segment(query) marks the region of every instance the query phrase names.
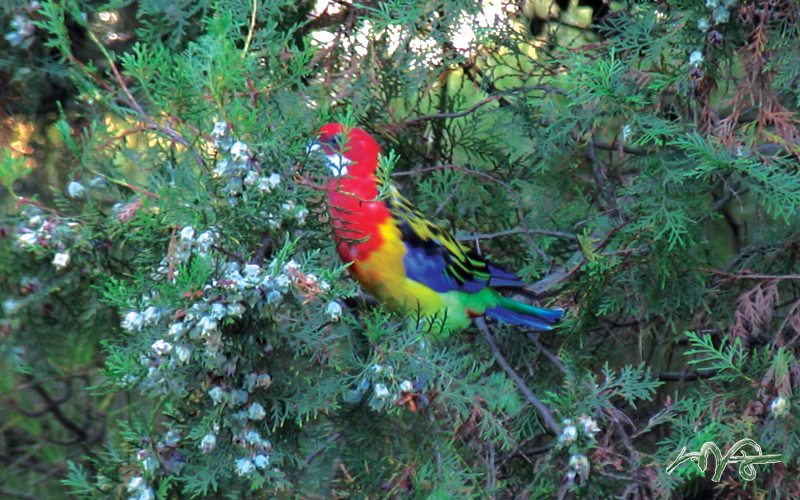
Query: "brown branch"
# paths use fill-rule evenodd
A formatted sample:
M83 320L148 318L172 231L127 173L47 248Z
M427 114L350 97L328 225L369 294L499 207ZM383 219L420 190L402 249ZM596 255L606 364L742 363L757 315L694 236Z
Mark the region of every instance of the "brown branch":
M45 402L45 405L40 408L32 410L27 410L21 407L17 401L11 399L10 404L15 411L28 418L41 418L52 410L54 406L58 405L67 400L63 397L52 401L53 402Z
M693 381L711 378L720 372L720 370L697 370L699 371L683 372L657 372L652 375L659 380L665 382L676 381L674 382Z
M148 123L147 128L157 131L167 136L177 143L191 150L189 141L168 126L159 125L154 118L147 114L132 94L114 62L109 57L108 62L114 76L121 88L124 94L123 99ZM203 161L198 152L192 151L196 161L201 168L205 166Z
M500 466L516 456L520 456L529 462L528 456L533 455L540 455L549 452L553 446L552 444L545 444L545 445L533 447L528 449L523 450L522 445L513 450L512 450L507 453L498 461ZM530 441L530 439L525 441Z
M102 150L110 146L114 142L122 139L130 135L148 130L148 127L137 126L118 135L110 138L103 143L103 144L99 146L98 150Z
M578 250L568 259L565 265L556 267L552 272L542 279L527 288L537 294L541 294L545 291L560 283L579 275L582 267L587 261L586 257L583 254L582 250ZM628 220L608 231L602 241L594 247L594 251L596 252L606 246L611 240L614 234L632 221ZM576 225L576 229L582 224L589 221L585 221ZM594 237L593 233L590 238Z
M261 244L258 251L255 254L251 260L251 262L257 265L261 266L264 260L267 256L271 255L274 242L269 232L265 232L261 238Z
M320 191L327 191L328 187L315 184L305 178L301 174L296 174L293 178L293 180L296 184ZM336 190L340 192L344 191L337 190Z
M622 144L618 141L615 140L614 142L610 143L599 141L594 141L594 146L596 149L600 149L612 151L617 151L621 150L627 154L640 155L646 155L655 154L655 150L639 148Z
M104 47L90 31L90 36L104 54L117 82L120 86L124 95L120 95L120 98L136 111L148 124L143 127L135 127L140 130L147 129L154 130L166 135L179 144L191 150L189 141L168 126L164 127L157 123L155 119L148 115L132 94L119 71L110 54L106 51ZM119 91L115 90L110 84L88 69L86 65L71 55L67 55L67 59L79 66L83 71L94 79L100 85L109 92L119 95ZM204 163L198 152L193 150L193 155L199 166L204 168ZM107 144L103 144L101 149L107 146Z
M485 339L496 361L504 370L509 377L513 380L528 402L536 408L546 427L553 434L558 436L561 432L561 428L552 416L550 411L533 393L519 374L511 366L502 354L491 332L482 317L475 318L475 323L482 332Z
M708 272L733 279L749 279L772 280L800 280L800 275L796 274L782 275L749 274L738 274L728 273L720 270L704 268L701 268L701 271Z
M15 205L15 209L19 209L22 205L26 205L26 204L35 206L48 211L56 215L63 215L56 210L47 206L40 202L31 199L26 197L20 197Z
M26 374L26 377L32 385L33 390L42 398L46 405L45 408L63 427L71 431L77 439L75 441L86 442L88 435L88 431L74 422L61 411L60 405L70 398L71 392L68 385L66 394L61 398L53 398L40 383L36 382L32 376Z
M452 186L452 190L450 194L440 203L434 211L431 217L433 218L437 216L444 207L456 196L461 185L466 178L466 175L462 175Z
M616 218L621 218L621 213L616 202L616 194L613 186L609 186L608 178L597 157L596 152L596 146L593 136L588 143L586 157L592 167L592 171L596 181L596 184L607 204L606 208L613 211Z
M785 317L785 318L779 327L777 331L778 333L778 337L771 347L770 352L772 353L776 346L781 346L781 344L784 344L784 338L783 331L785 327L792 318L792 316L795 312L800 306L800 301L796 301L792 307L788 312ZM791 346L797 341L798 337L797 334L791 341L786 344L787 347Z
M244 258L236 254L217 245L211 245L210 248L219 252L235 260L241 264L245 264L248 262Z
M151 117L147 114L132 94L115 64L109 60L109 65L117 81L125 95L124 100L148 122L149 126L154 129L160 131L171 138L176 142L186 147L189 147L189 142L184 138L172 130L163 128Z
M561 360L542 345L538 338L538 335L532 332L527 332L526 335L528 339L536 345L538 351L542 353L553 365L563 373L567 372L565 365L561 361Z
M648 155L656 153L657 149L647 149L626 145L617 140L610 143L601 141L594 141L594 148L599 149L613 151L621 151L627 154L640 155ZM586 142L578 130L571 130L570 135L574 141L580 145ZM553 123L548 120L542 120L542 125L546 127Z
M461 117L473 112L483 106L487 104L501 99L501 96L491 96L486 98L467 109L459 112L443 113L438 113L416 117L405 121L399 125L408 125L422 121L428 120L454 118Z
M18 498L24 500L44 500L43 498L32 494L0 486L0 494L8 498Z
M105 81L97 75L89 70L87 66L82 62L71 55L66 55L67 59L72 62L79 66L83 71L91 77L99 84L104 88L110 92L115 93L114 89Z
M131 184L127 182L114 179L106 175L99 172L94 172L95 174L104 178L109 182L119 185L152 198L162 200L164 199L162 197L143 188L138 187Z
M213 143L214 139L210 134L201 131L196 127L177 116L169 113L165 113L171 120L180 122L180 123L188 128L195 134L202 137L208 141Z
M455 238L458 241L469 241L489 239L510 235L530 233L569 239L577 242L577 238L575 235L564 232L551 230L539 229L532 229L528 230L520 229L512 229L486 234L475 234L468 236L463 236Z
M341 433L337 433L339 432L333 434L327 439L325 443L321 444L316 450L308 454L304 459L305 465L309 465L315 458L329 447L333 443L342 437Z

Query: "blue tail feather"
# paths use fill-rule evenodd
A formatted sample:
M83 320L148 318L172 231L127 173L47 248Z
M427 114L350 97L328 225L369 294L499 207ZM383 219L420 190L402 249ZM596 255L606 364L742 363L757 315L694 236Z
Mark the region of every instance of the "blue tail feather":
M554 327L552 325L562 318L564 311L560 309L550 310L541 308L521 303L508 299L504 299L500 302L504 305L486 309L484 313L488 316L510 324L516 324L529 326L541 330L550 330Z

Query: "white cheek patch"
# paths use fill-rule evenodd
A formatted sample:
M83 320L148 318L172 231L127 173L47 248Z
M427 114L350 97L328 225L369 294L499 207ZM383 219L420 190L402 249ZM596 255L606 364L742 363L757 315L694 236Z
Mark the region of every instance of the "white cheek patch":
M329 155L325 155L329 163L329 167L333 176L337 177L347 175L348 171L347 165L354 163L340 154L331 154ZM323 147L319 144L314 143L307 148L307 152L311 153L315 151L324 151Z
M325 155L330 163L329 167L331 171L333 176L343 176L348 174L348 170L347 165L348 165L354 162L345 158L341 155L335 154Z

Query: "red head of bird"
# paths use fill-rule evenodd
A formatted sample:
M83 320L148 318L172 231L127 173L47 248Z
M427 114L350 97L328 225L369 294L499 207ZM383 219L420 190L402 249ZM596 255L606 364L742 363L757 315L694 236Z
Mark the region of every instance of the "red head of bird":
M338 123L330 123L321 128L318 135L318 139L315 145L323 150L331 164L330 168L334 176L368 177L376 172L378 165L378 156L380 152L380 147L370 135L362 129L357 127L349 129Z

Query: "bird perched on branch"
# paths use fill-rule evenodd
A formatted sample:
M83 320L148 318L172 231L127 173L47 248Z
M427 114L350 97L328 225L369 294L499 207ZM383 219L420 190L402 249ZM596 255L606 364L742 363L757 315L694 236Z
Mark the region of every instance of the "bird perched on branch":
M444 334L466 328L473 318L485 315L512 324L526 325L541 330L549 330L562 316L562 310L549 310L522 303L503 296L498 290L523 288L525 284L513 273L502 269L455 240L449 233L426 218L394 185L384 186L376 174L379 164L380 147L368 133L359 128L348 128L336 122L320 128L318 140L310 149L323 151L329 160L333 177L327 186L329 207L338 254L345 263L350 263L349 272L363 287L388 309L421 320L431 332Z

